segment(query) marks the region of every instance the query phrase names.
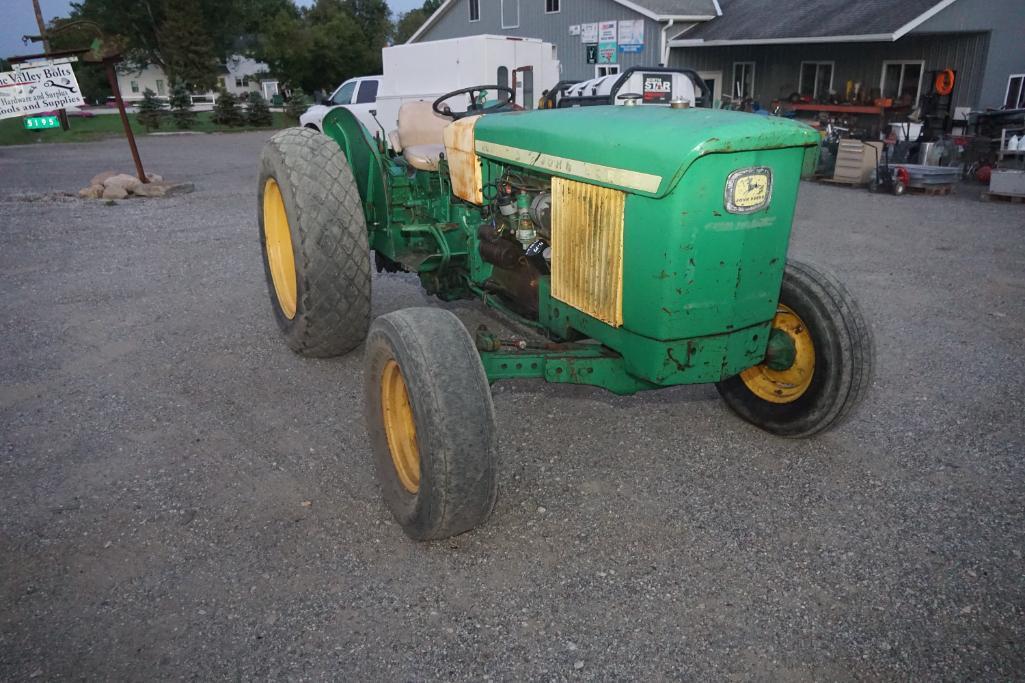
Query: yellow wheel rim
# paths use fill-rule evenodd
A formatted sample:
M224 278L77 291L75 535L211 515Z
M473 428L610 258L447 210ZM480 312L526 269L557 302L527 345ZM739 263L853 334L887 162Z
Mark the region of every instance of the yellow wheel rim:
M778 404L790 403L800 398L810 386L815 368L815 353L812 337L802 319L791 308L779 303L772 326L788 335L794 343L796 353L794 363L786 370L773 370L763 363L748 369L741 373L740 377L749 390L761 399Z
M283 314L289 319L295 318L297 303L297 283L290 230L280 189L275 179L269 177L265 184L263 200L263 227L268 264L277 300Z
M415 424L407 390L400 368L395 360L389 360L384 369L381 379L381 397L384 426L393 465L400 482L407 492L414 494L418 493L420 480L420 458L416 438Z

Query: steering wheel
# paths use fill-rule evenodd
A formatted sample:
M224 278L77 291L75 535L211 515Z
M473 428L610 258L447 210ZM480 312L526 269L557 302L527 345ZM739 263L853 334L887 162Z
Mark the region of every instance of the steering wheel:
M455 120L468 116L506 110L512 106L515 93L510 87L499 85L479 85L455 90L442 95L433 102L432 109L438 115L450 117ZM444 104L445 100L463 94L470 95L470 103L466 111L459 112L453 112L448 105ZM493 89L499 96L498 102L487 106L482 105L484 94Z

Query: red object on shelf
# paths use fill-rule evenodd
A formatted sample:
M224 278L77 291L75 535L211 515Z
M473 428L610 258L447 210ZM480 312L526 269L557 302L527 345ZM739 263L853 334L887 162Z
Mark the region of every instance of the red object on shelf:
M856 105L839 105L817 104L802 104L798 103L789 105L791 109L799 111L835 112L839 113L866 114L882 115L885 112L883 107Z

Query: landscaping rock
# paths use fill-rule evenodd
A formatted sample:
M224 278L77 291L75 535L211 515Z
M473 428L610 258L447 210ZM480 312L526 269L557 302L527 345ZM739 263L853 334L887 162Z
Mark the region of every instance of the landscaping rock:
M157 197L172 196L178 194L184 194L192 192L194 189L193 183L180 183L152 182L147 184L140 184L134 191L134 196L145 197Z
M108 185L104 188L101 196L105 199L123 199L128 197L129 193L123 186L115 184L111 185Z
M109 170L100 173L94 176L90 181L90 186L99 185L104 185L105 181L110 178L119 174L115 171Z
M81 189L78 193L78 197L95 199L101 197L105 189L102 184L97 183Z
M138 186L142 184L140 180L134 176L126 174L118 174L106 179L103 184L108 189L112 187L120 187L127 193L132 193Z
M146 175L148 179L151 183L154 182L163 182L163 177L157 174L151 173L147 173Z

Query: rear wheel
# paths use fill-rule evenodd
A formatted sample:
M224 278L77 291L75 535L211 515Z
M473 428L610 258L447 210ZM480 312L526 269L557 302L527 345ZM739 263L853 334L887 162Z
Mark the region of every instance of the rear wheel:
M371 277L368 238L359 192L342 151L334 141L311 129L295 128L283 130L268 141L261 156L258 211L265 274L275 318L291 349L305 356L324 357L347 353L363 341L369 325Z
M717 388L729 407L747 421L775 434L792 437L807 437L839 424L861 400L871 380L874 352L870 331L857 304L843 285L833 277L811 266L795 261L789 261L784 275L776 317L773 322L773 336L782 336L787 350L784 363L767 361L718 384Z
M386 505L407 535L418 540L438 539L460 534L485 522L490 515L497 497L497 438L493 405L488 381L472 338L457 318L446 310L427 308L409 308L384 315L374 320L367 338L365 368L365 414L378 477Z

